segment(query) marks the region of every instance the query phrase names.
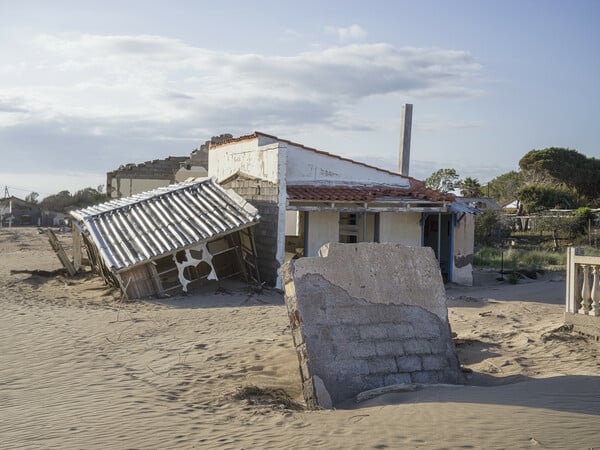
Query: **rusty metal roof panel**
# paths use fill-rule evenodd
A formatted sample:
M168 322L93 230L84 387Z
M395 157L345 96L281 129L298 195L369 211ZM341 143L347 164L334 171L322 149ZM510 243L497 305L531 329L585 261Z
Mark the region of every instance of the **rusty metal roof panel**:
M145 261L231 233L252 225L259 221L258 210L232 191L224 189L211 178L191 180L120 199L113 200L97 205L71 212L71 216L77 221L97 247L106 265L118 271Z

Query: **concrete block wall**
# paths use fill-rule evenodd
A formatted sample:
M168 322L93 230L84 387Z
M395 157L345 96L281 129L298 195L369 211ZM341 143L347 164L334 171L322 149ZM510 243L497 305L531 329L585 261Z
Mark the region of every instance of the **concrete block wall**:
M278 186L274 183L264 180L241 177L223 184L224 188L233 190L258 209L261 218L259 223L254 228L254 234L257 251L257 262L261 280L272 286L276 283L279 266L276 255L277 249L278 219L279 215L278 202Z
M334 406L355 396L362 391L399 383L460 383L463 379L451 336L450 325L438 307L434 308L403 298L406 293L420 289L431 293L438 290L423 286L422 282L434 285L442 282L435 260L427 249L411 249L406 251L393 244L334 244L347 247L350 251L325 258L303 258L291 261L284 266L282 272L286 302L299 363L304 395L308 408ZM421 275L409 277L411 272L418 271L423 264L414 266L409 263L403 268L409 276L405 278L411 285L395 297L379 298L377 293L386 289L367 289L364 296L352 295L353 288L342 282L343 276L330 276L336 272L350 274L356 281L359 288L382 284L394 285L394 273L384 269L374 273L355 263L362 258L349 258L348 254L369 252L388 261L395 259L406 260L406 252L414 254L415 250L426 260L422 263L434 265L439 275L428 281ZM445 293L443 298L439 297L433 303L445 303ZM336 270L321 270L324 265Z

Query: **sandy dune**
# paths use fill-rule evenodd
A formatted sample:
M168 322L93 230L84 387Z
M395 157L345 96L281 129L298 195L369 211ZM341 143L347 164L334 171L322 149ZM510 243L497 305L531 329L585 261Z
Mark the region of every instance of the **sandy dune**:
M119 293L106 288L99 279L86 274L70 279L9 272L13 270L54 270L61 267L46 240L33 229L0 230L0 448L524 448L600 448L600 344L560 329L564 284L559 273L536 281L508 287L485 275L479 286L469 288L448 287L449 314L461 362L473 372L466 387L429 387L410 393L390 394L332 411L305 411L293 407L302 403L297 365L281 294L270 290L256 295L239 283L230 283L219 289L211 283L193 295L158 301L119 302ZM280 387L287 394L236 396L240 389L251 385L273 392Z

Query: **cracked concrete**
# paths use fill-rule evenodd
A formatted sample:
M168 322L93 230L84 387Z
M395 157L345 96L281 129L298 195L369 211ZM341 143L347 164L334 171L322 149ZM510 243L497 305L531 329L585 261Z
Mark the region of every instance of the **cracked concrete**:
M358 244L328 244L321 249L320 257L291 260L282 270L286 303L290 317L294 342L298 355L304 395L309 407L331 407L355 396L362 391L400 383L460 383L462 377L452 340L447 315L446 299L441 275L433 253L430 248L413 248L395 244L362 243Z

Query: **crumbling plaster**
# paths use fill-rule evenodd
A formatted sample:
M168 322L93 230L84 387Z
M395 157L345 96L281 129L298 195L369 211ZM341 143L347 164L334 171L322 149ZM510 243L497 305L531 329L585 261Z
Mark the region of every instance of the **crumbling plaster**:
M453 254L452 261L453 266L452 271L452 281L457 284L471 286L473 283L473 266L472 264L474 252L474 226L475 216L471 214L462 215L459 223L455 225L454 230Z
M329 408L349 399L363 391L401 383L461 383L462 375L452 340L447 311L446 299L439 267L431 248L414 248L393 244L328 244L319 251L322 257L304 258L288 262L282 269L286 305L288 310L294 343L298 356L304 396L308 406Z

